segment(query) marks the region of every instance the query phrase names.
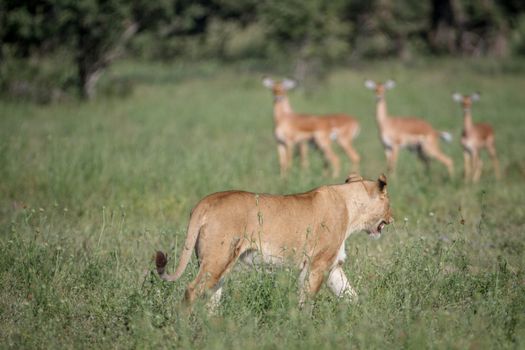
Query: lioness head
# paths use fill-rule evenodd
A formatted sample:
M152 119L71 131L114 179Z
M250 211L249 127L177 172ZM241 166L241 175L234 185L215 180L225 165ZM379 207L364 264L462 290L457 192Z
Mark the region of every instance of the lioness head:
M390 206L387 190L387 181L386 176L382 174L376 181L362 181L362 177L355 177L355 175L350 175L346 183L361 181L367 192L368 192L369 200L363 211L364 221L363 229L373 238L379 238L382 230L385 226L393 222L393 218Z

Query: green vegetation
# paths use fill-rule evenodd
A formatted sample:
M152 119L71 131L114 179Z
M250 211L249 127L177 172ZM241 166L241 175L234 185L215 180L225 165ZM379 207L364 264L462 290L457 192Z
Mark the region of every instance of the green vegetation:
M67 97L78 95L88 100L97 96L99 80L113 63L125 55L150 61L217 59L223 62L242 62L252 65L278 67L300 81L315 80L326 75L332 69L365 59L393 57L409 62L418 57L438 56L507 58L522 57L525 52L525 2L518 0L425 0L331 0L264 0L135 0L3 0L0 4L0 92L4 95L44 102L62 101Z
M357 116L363 127L355 146L362 156L362 175L373 179L386 168L374 118L374 97L363 85L364 78L396 80L399 86L386 95L392 115L417 114L455 135L454 143L442 147L455 161L457 176L449 181L442 165L433 163L429 175L408 151L401 154L396 178L389 178L389 189L396 222L388 227L380 240L369 240L364 233L357 233L347 240L348 259L344 268L361 298L356 305L336 300L325 287L320 291L311 316L297 310L296 270L278 269L270 275L261 270L236 272L228 277L219 316L209 316L199 304L193 316L186 316L179 308L186 284L196 272L194 259L181 280L173 284L160 281L153 272L152 255L157 248L170 252L169 267L172 271L182 245L190 209L205 194L232 188L278 193L300 192L333 181L323 176L321 153L311 150L311 170L301 172L297 161L288 179L280 180L272 128L271 95L261 85L260 74L244 73L238 68L213 65L141 65L125 62L114 67L112 74L135 84L130 96L122 98L103 98L86 104L73 101L45 106L7 102L0 103L0 334L3 348L188 348L233 349L258 348L523 348L525 344L525 235L523 131L523 71L518 63L505 65L476 61L428 63L410 68L397 63L365 65L358 70L338 70L306 95L301 89L290 94L295 110L316 112L343 111ZM487 163L479 185L464 185L461 179L462 158L458 140L461 129L461 108L450 99L453 91L465 92L480 91L482 98L473 111L475 120L494 124L504 179L497 183Z

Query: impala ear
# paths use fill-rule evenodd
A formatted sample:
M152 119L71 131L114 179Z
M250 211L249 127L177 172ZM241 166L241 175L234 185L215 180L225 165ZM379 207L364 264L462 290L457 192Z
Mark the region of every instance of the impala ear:
M471 94L471 100L474 101L479 101L480 99L480 94L479 92L475 92Z
M387 80L384 85L385 88L388 89L393 89L396 85L395 81L391 80Z
M345 183L349 183L353 182L362 181L363 179L360 175L354 172L351 172L347 177L345 181Z
M297 84L294 80L289 79L285 79L282 81L282 85L285 90L289 90L295 88Z
M453 93L452 97L455 102L461 102L463 100L463 96L459 93L455 92L456 93Z
M274 80L268 77L264 77L262 83L265 87L270 89L273 88L274 84Z
M386 192L387 180L386 176L383 174L381 174L378 179L377 182L378 188L381 193L385 193Z
M365 87L371 90L374 90L376 87L376 83L373 81L369 79L366 79L364 83Z

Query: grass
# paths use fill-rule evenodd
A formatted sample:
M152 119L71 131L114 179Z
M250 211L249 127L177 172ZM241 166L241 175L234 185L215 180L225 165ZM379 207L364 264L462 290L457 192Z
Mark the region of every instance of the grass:
M3 348L256 348L523 348L525 344L524 170L522 113L525 108L522 93L524 73L452 61L409 68L395 63L377 63L354 70L339 70L309 93L293 92L290 100L297 111L344 111L358 116L363 128L355 146L362 155L362 175L373 179L386 168L374 118L374 96L362 86L364 79L396 79L398 87L387 94L390 113L422 115L440 129L452 131L456 141L442 148L455 159L457 177L448 181L444 167L434 162L429 175L410 153L401 153L397 176L389 180L389 190L396 221L379 240L369 240L364 233L356 233L347 240L348 260L344 267L361 300L356 304L341 303L324 287L316 299L312 317L297 310L296 270L278 269L272 275L259 270L237 272L227 279L223 302L217 316L209 316L200 304L191 317L179 309L185 286L196 272L194 259L181 280L173 284L162 282L153 273L152 253L158 248L169 252L172 257L178 256L191 207L205 194L233 188L276 193L300 192L333 181L323 176L321 154L310 151L311 169L302 172L297 163L287 180L279 179L272 125L270 93L261 86L260 75L217 66L177 67L123 63L112 73L135 82L134 94L124 99L101 98L96 102L41 106L0 101L0 340ZM466 186L461 180L462 156L458 141L461 129L461 110L451 99L452 91L481 91L482 101L473 107L474 119L494 124L504 179L496 183L488 164L479 184ZM170 259L169 268L173 270L176 259Z

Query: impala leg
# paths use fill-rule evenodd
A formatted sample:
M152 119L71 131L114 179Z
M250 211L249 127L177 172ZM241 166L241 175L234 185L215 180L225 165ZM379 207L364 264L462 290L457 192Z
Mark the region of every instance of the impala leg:
M472 163L472 159L471 155L468 150L467 152L466 149L463 153L464 159L464 178L465 182L466 182L470 181L471 177L471 171L472 171L471 167Z
M338 177L340 170L340 160L334 152L331 146L331 142L329 137L316 137L316 141L319 147L322 151L327 161L331 164L332 168L332 177Z
M393 146L385 150L385 154L387 159L387 168L388 172L393 174L395 173L398 156L399 149L397 146Z
M301 165L303 169L307 169L309 167L308 150L309 146L308 141L304 141L300 143L300 149Z
M430 143L425 143L423 146L423 150L427 155L432 157L444 164L447 168L450 177L452 177L454 172L452 159L447 156L441 151L437 142L428 142Z
M426 172L429 173L430 171L430 160L428 156L426 155L421 146L420 145L417 149L417 153L418 157L424 165Z
M491 142L487 147L488 152L490 156L493 166L496 178L497 180L501 179L501 175L499 162L495 148L493 142Z
M287 151L286 156L287 165L287 169L291 169L292 167L294 151L294 146L296 145L292 143L288 143L286 146Z
M392 173L391 165L391 161L392 151L390 148L385 148L385 156L387 164L387 171L388 173Z
M473 182L477 183L479 180L481 175L483 164L483 163L480 157L479 152L476 151L473 155Z
M288 150L286 145L279 142L278 147L278 153L280 168L280 172L282 177L286 176L288 169L288 155L287 157Z
M348 139L338 138L338 142L339 144L343 149L352 163L353 169L353 171L359 172L359 167L360 157L359 155L354 148L352 144L352 139L350 138Z

